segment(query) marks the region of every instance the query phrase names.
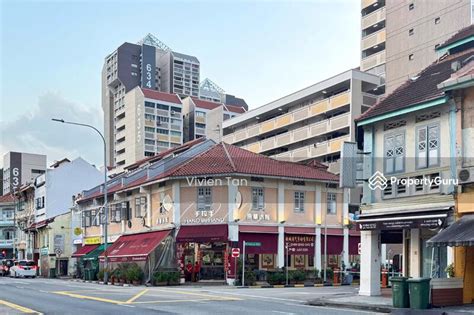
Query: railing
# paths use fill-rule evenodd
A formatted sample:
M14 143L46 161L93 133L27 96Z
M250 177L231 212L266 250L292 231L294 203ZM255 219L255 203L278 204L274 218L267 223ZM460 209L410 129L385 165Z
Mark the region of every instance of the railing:
M278 159L293 161L295 162L305 160L311 158L322 156L340 151L344 141L350 141L350 135L345 135L331 140L309 145L301 148L299 148L272 156L273 158Z
M351 121L350 118L351 117L350 113L344 114L327 119L305 126L292 130L287 133L281 134L261 141L244 146L245 149L258 153L270 150L314 137L350 126Z
M386 41L386 30L382 29L362 39L362 45L361 45L363 50L367 49L376 45L378 45Z
M294 111L274 118L246 128L225 136L223 140L228 143L233 143L241 141L257 135L266 133L280 128L285 127L303 120L323 113L336 108L346 105L350 103L350 90L348 90L331 97L321 100L303 108Z
M386 54L385 50L382 51L377 53L369 56L361 60L361 71L365 71L385 63L386 61Z
M369 14L362 17L362 29L366 28L382 21L386 19L385 7L383 7Z
M361 5L362 9L364 9L369 6L373 5L375 3L379 1L377 0L362 0Z

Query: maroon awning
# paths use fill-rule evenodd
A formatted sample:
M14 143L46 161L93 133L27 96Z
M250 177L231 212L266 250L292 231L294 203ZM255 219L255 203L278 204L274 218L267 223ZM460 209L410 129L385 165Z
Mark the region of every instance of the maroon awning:
M327 251L328 255L339 255L342 253L343 249L343 236L335 235L327 235ZM321 237L321 245L322 251L321 251L324 256L325 253L325 248L324 244L325 240L325 236L323 234Z
M246 246L245 253L248 254L278 254L278 234L266 233L242 233L242 231L239 235L239 247L242 254L243 250L243 241L247 242L256 243L260 243L260 246Z
M82 245L77 251L71 255L71 257L76 258L82 257L83 256L87 254L92 251L100 245Z
M358 245L360 242L360 236L353 236L351 235L349 239L349 254L352 255L359 255L358 250Z
M315 252L315 236L308 234L289 234L285 233L285 245L288 249L288 254L293 255L307 255L314 256Z
M182 225L179 230L176 241L181 243L186 242L207 243L208 242L228 242L228 227L226 223L221 225Z

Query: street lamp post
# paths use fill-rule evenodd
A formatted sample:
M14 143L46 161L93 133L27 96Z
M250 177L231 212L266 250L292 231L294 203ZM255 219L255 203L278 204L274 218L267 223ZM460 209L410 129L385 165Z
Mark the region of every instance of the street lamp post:
M108 215L107 202L108 204L107 195L107 166L106 147L106 143L105 138L101 132L98 129L91 125L81 123L66 121L62 119L54 119L53 117L52 121L68 124L86 127L90 128L97 132L100 136L103 142L104 171L104 189L103 187L104 195L104 204L103 208L105 213L104 231L104 253L106 252L108 243ZM108 281L108 259L106 254L104 254L104 282L107 283Z

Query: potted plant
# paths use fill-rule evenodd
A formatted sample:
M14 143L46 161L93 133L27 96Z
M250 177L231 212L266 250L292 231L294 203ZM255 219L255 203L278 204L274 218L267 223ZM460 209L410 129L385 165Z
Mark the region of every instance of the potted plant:
M133 284L134 285L139 285L143 279L144 277L144 273L142 269L137 265L136 264L131 266L127 269L127 277L126 275L127 280Z
M179 271L170 271L168 275L168 285L178 285L180 281L180 275Z
M162 272L158 271L153 274L153 281L155 286L166 286L168 282L169 278L168 274L166 272Z
M104 269L100 270L99 270L97 274L97 277L99 281L103 281L104 279Z
M446 274L447 272L447 277L449 278L453 278L455 277L455 273L454 264L453 263L449 264L445 269Z

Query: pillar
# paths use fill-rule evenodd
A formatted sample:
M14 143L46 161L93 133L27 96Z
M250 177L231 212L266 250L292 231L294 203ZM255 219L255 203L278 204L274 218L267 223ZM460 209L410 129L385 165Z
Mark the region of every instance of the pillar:
M315 264L315 268L319 271L321 272L322 270L322 251L321 232L321 227L317 226L319 227L316 227L316 232L315 243L316 241L315 248L315 260L314 258Z
M173 217L172 215L174 225L179 227L180 223L180 219L181 215L180 210L180 185L179 181L177 181L172 184L173 198Z
M316 229L315 246L315 255L314 259L315 263L315 268L321 272L322 270L322 250L321 233L322 215L322 211L321 207L322 201L321 186L317 184L315 192L315 224L317 225Z
M409 261L408 263L410 264L409 269L410 274L408 275L411 277L421 277L421 266L420 247L421 249L420 242L420 230L418 229L410 229L410 246Z
M278 268L283 268L285 265L285 253L284 234L284 226L280 224L278 227L278 251L277 264Z
M360 284L359 295L370 296L376 296L381 294L380 283L380 248L379 231L361 231L361 255Z
M344 224L343 233L343 257L342 257L344 264L347 268L349 265L349 230L347 226L349 225L349 200L350 196L349 193L349 189L345 188L343 190L343 226Z

